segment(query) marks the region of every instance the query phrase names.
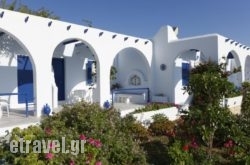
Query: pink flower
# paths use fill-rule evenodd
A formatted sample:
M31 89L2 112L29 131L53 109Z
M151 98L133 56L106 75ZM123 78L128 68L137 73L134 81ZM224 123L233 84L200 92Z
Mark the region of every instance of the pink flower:
M75 165L75 162L72 160L71 159L69 165Z
M198 148L198 143L197 145L196 141L194 141L191 143L191 147L194 148Z
M54 157L53 153L46 153L45 158L49 160L50 160Z
M227 148L229 148L229 144L228 143L224 143L224 147Z
M232 140L230 140L228 141L229 147L233 147L234 143Z
M51 141L49 145L50 149L54 148L54 143L52 142Z
M91 138L89 138L88 141L91 145L95 145L95 139Z
M84 134L80 134L80 135L79 139L82 140L86 140L87 139L85 135Z
M94 143L95 147L100 148L102 146L102 142L101 144L100 140L95 140Z
M224 142L224 147L228 148L233 147L234 143L232 140L228 140L225 144Z
M97 165L102 165L101 161L98 161L94 164Z
M192 148L198 148L198 145L194 137L193 137L192 141L190 145Z

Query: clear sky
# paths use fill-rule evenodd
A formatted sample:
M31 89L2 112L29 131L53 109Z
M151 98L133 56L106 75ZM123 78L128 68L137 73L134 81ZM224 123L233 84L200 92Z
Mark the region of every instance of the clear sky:
M21 0L22 4L26 5L33 10L43 7L50 10L62 20L79 24L85 25L87 24L83 20L91 20L94 27L119 33L121 33L146 38L152 38L162 25L179 26L179 38L189 37L213 33L217 33L235 40L243 44L250 45L250 0L57 0Z

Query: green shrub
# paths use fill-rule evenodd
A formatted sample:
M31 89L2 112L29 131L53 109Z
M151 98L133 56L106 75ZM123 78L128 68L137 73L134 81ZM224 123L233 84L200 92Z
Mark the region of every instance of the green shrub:
M157 114L152 117L154 120L150 125L148 129L151 134L155 136L166 135L167 135L167 133L172 131L174 129L175 123L172 121L171 121L166 117L162 114Z
M221 99L230 95L236 92L232 83L228 81L227 77L230 73L225 72L224 64L219 64L209 61L204 63L191 70L191 72L188 86L184 88L185 91L193 95L193 101L187 112L183 110L184 114L181 116L176 129L175 130L175 136L170 140L168 156L171 158L171 163L176 164L207 164L211 165L216 164L247 164L250 147L249 130L250 126L249 118L245 112L239 116L235 116L229 111L228 107L222 107L220 104ZM247 113L249 106L247 101L244 107ZM243 99L247 94L243 90Z
M138 123L134 123L132 126L131 131L133 136L135 140L145 141L149 139L150 139L150 134L147 129L148 128L145 128L142 124L137 122Z
M168 151L168 155L171 161L171 164L182 165L193 165L194 163L192 154L189 151L189 147L185 144L183 142L176 140L178 141L176 141L169 147Z

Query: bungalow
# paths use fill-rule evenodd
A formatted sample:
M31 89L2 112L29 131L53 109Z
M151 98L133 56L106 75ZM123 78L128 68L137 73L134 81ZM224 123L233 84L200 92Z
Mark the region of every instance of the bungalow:
M213 34L188 38L178 39L178 27L164 26L150 39L141 38L104 30L36 16L2 9L0 9L0 97L9 103L10 109L15 108L22 108L28 103L34 104L35 114L37 117L41 116L44 105L48 104L52 109L56 108L61 104L69 104L80 99L98 103L102 106L108 100L126 102L144 103L148 101L153 101L172 102L178 104L186 104L189 100L189 96L183 92L182 88L188 83L188 72L191 67L195 67L198 63L209 59L220 62L226 60L228 63L227 69L231 70L236 67L241 67L242 71L231 75L230 79L236 86L240 86L242 82L250 79L250 54L249 47L233 40L222 36L218 34ZM115 80L110 79L110 71L113 66L116 70ZM119 86L119 90L111 91L113 85Z

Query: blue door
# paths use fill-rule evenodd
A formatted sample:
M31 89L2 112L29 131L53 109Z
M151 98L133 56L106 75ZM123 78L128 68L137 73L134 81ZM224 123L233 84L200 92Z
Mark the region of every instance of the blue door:
M182 63L182 84L183 86L187 86L189 82L189 76L190 68L190 64L188 63Z
M55 82L57 86L58 90L58 100L60 101L65 100L65 81L64 64L64 59L62 58L53 58L52 61L52 66L53 66Z
M24 56L20 55L17 58L18 64L17 69L18 69L17 73L18 87L18 103L25 103L26 100L26 98L29 103L32 102L33 102L33 72L32 65L28 56Z

